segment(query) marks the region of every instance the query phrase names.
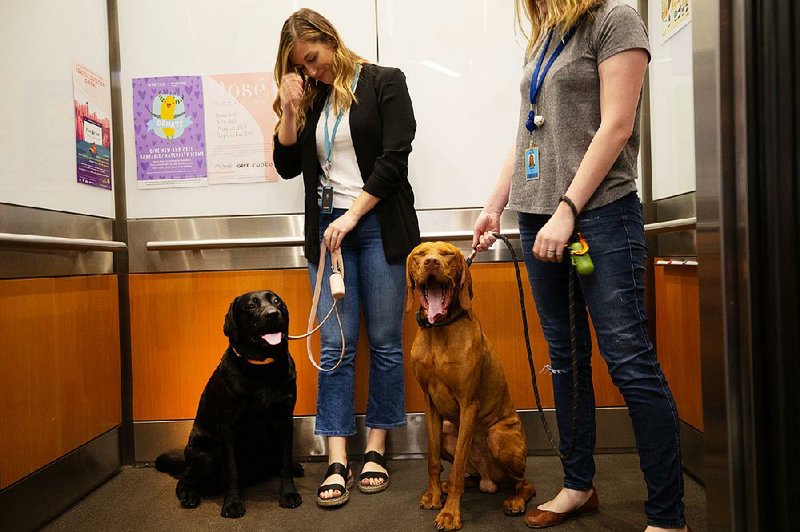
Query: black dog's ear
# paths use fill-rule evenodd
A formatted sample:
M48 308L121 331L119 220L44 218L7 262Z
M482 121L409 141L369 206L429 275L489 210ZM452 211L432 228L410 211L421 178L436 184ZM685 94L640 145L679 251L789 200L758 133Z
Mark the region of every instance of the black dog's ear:
M236 324L235 315L235 311L236 299L230 304L230 305L224 321L223 331L225 336L229 338L231 342L236 342L238 339L238 328Z

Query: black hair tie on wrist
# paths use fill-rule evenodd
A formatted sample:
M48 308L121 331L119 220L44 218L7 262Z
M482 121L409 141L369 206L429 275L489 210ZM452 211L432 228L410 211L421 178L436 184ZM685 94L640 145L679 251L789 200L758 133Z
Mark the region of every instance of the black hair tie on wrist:
M577 219L578 215L578 211L575 204L574 203L571 198L569 198L566 194L561 196L559 201L567 203L571 210L575 219Z

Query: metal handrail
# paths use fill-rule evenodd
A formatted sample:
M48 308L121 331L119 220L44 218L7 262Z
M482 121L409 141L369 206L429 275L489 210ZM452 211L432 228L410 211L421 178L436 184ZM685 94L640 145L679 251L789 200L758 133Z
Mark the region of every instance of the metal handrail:
M420 237L423 242L440 240L457 241L472 240L473 236L473 232L464 230L465 231L445 231L421 233ZM511 239L519 238L519 229L513 229L502 230L502 234Z
M238 238L164 241L148 241L145 248L149 251L192 251L208 249L227 249L261 247L281 247L302 246L304 242L304 237L295 236L289 237ZM471 240L473 235L472 231L441 231L421 233L421 241L430 241L441 240L458 241ZM510 229L502 233L510 238L519 238L519 229Z
M0 233L0 247L7 247L45 249L52 249L77 251L127 252L127 244L123 242L92 239L73 238L50 236L27 234L5 233Z
M646 233L655 234L692 229L696 228L696 217L677 219L661 222L648 223L644 225L645 231Z
M208 249L227 249L261 247L288 247L301 246L305 243L303 236L292 236L288 237L235 238L217 239L178 240L170 241L147 241L146 246L147 251L192 251ZM645 232L653 234L690 229L696 227L696 218L692 217L661 222L645 224ZM422 242L439 240L458 241L472 240L473 235L472 230L457 230L453 231L422 232L420 236ZM504 235L510 238L519 238L519 228L504 230Z
M147 251L186 251L210 249L248 248L253 247L270 247L299 246L304 244L304 237L293 236L293 237L238 238L222 239L185 240L169 241L148 241L146 245Z

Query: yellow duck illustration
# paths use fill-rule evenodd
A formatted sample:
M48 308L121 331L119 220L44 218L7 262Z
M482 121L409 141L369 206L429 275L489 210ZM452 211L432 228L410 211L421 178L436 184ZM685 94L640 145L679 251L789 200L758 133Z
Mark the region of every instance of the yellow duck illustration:
M181 100L170 94L166 95L159 94L158 96L161 101L160 112L158 115L151 113L153 116L162 120L174 120L174 119L184 115L186 113L176 113L177 104L182 102ZM171 140L174 136L175 131L175 127L162 127L162 130L166 138Z

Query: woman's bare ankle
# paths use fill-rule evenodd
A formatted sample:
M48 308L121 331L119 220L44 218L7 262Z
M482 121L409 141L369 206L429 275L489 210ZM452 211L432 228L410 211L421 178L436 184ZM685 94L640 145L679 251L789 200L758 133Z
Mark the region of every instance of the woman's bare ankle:
M593 487L585 491L571 489L564 487L554 498L547 502L538 506L539 509L559 513L564 513L579 508L589 500L593 492Z

